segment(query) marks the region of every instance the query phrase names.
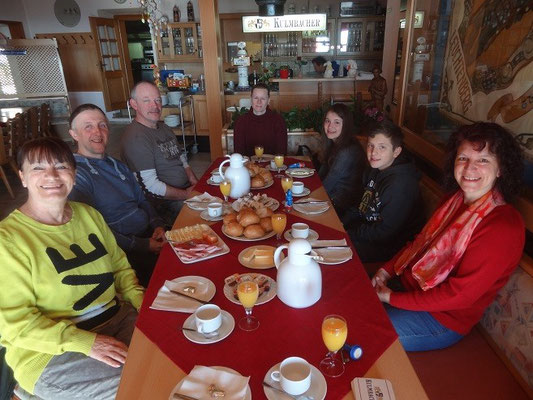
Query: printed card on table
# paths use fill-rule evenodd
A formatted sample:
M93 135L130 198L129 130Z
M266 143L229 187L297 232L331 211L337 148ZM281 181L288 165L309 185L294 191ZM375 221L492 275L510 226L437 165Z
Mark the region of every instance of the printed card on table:
M390 380L369 378L356 378L351 381L352 390L356 400L395 400L395 397Z

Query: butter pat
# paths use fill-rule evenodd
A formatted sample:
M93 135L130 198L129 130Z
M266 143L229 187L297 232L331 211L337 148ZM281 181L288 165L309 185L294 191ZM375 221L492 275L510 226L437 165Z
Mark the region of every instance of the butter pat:
M242 256L243 261L248 263L253 261L256 265L267 265L273 263L273 259L274 249L272 248L264 249L258 248L254 248L247 252Z

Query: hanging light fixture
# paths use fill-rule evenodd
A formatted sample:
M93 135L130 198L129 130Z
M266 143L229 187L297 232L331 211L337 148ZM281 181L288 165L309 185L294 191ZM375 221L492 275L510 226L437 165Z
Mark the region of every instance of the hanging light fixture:
M160 35L163 30L164 32L167 28L167 25L169 21L168 16L163 15L160 9L160 0L138 0L139 3L142 9L142 19L141 19L143 23L148 23L153 31L156 35Z

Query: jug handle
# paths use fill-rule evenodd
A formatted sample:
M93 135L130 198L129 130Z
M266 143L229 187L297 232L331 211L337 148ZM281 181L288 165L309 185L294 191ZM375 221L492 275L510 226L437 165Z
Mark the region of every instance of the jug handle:
M280 246L275 250L274 255L274 262L277 269L279 269L279 266L281 262L280 258L282 250L284 249L288 249L288 245L286 244Z
M219 172L223 180L225 180L225 175L223 174L222 167L224 164L230 162L230 159L226 159L228 160L224 160L220 165L219 168Z

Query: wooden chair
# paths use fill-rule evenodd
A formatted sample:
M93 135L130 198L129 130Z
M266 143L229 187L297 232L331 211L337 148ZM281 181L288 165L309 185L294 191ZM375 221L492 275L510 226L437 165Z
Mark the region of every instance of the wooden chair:
M31 107L26 113L25 123L26 121L26 128L27 140L35 139L39 137L40 130L39 123L39 107Z
M39 136L43 137L48 136L53 136L52 134L50 120L50 107L47 103L43 103L40 108L39 117Z
M16 159L18 150L21 147L25 140L24 123L23 114L18 114L13 118L7 121L7 133L6 152L8 161L16 175L18 175L18 167L16 163Z
M4 170L3 167L4 166L11 163L10 162L5 144L5 140L7 140L8 136L7 131L7 127L0 126L0 175L3 181L6 186L10 196L14 199L15 197Z

